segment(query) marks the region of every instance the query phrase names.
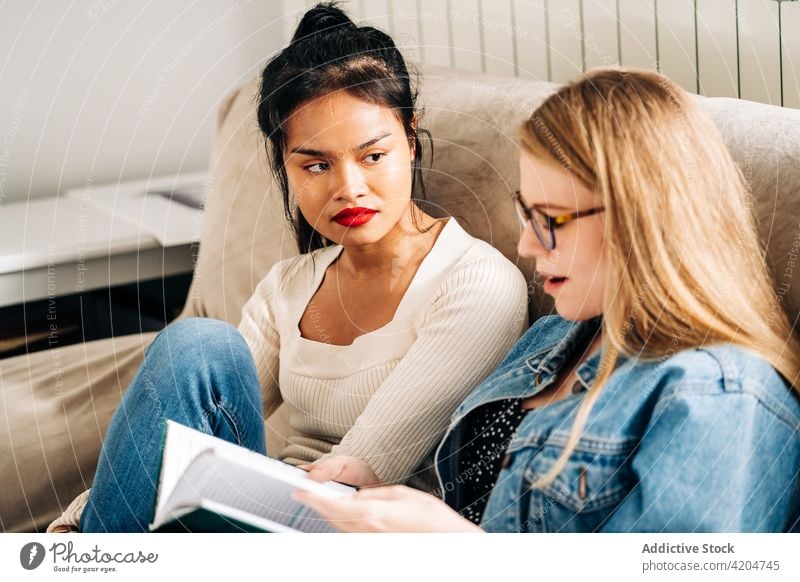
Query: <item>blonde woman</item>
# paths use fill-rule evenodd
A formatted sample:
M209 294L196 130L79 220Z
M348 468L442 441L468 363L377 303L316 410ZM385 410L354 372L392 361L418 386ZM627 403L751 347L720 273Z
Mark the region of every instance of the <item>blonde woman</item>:
M711 121L678 86L656 73L633 70L601 70L563 88L546 101L521 128L521 190L515 197L523 226L519 254L536 259L546 292L554 297L558 315L538 320L494 372L461 404L436 455L443 500L401 486L364 490L344 501L330 501L303 494L297 496L345 531L563 531L784 531L796 528L800 503L800 404L797 390L800 350L772 289L741 177Z

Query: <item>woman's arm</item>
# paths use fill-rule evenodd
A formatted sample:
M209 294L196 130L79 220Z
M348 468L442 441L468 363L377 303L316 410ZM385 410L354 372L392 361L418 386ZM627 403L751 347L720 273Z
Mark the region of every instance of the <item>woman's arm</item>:
M267 418L283 403L279 388L279 362L280 340L273 312L273 297L276 295L281 265L277 264L271 268L268 274L257 286L253 294L243 307L242 314L238 329L248 345L253 356L258 374L264 405L264 417Z
M705 393L675 391L658 404L632 462L638 483L603 526L603 531L624 532L688 532L781 531L790 517L792 488L800 461L800 440L796 428L789 425L751 393Z
M521 273L506 259L493 255L474 259L459 266L448 277L424 317L414 344L374 394L357 420L341 441L318 465L334 462L325 460L336 456L353 457L362 461L372 470L374 482L400 482L408 479L415 468L440 440L453 412L468 393L493 370L527 326L527 287Z

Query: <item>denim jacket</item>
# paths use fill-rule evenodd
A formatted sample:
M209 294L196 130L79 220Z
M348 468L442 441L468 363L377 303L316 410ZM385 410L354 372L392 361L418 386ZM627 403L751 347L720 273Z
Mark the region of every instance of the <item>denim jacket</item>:
M577 371L580 381L569 397L528 412L508 444L498 478L490 496L480 525L487 531L568 532L610 531L617 532L748 532L796 530L800 504L800 401L779 374L764 360L746 349L726 344L711 347L681 351L655 362L621 358L594 406L579 441L566 466L554 481L540 490L530 486L557 461L566 444L579 405L597 374L601 354L595 353ZM553 315L537 321L520 340L497 369L459 406L435 457L443 500L458 509L460 476L459 451L467 441L463 421L469 413L492 401L530 397L550 385L575 350L582 349L601 323L599 318L577 324Z

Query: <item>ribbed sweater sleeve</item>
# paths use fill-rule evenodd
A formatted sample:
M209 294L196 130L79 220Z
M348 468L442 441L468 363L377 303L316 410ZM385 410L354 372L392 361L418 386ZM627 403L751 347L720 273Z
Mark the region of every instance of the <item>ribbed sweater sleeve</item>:
M281 264L275 265L257 286L253 294L243 308L238 330L245 340L253 356L258 374L263 398L265 419L269 417L283 402L279 386L279 363L280 341L272 308L274 295L277 289Z
M46 531L48 533L54 533L55 529L60 526L66 526L73 530L77 530L80 522L80 518L88 500L91 489L87 489L75 498L59 517L49 524Z
M363 459L385 483L407 481L414 469L441 438L452 413L458 405L496 366L527 326L527 286L521 273L506 258L485 256L465 262L449 274L426 313L413 346L372 396L354 425L328 455L346 455Z

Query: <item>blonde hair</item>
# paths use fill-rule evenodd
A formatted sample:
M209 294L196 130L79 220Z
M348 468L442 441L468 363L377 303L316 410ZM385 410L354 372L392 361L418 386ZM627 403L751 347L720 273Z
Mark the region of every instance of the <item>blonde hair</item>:
M606 210L606 252L608 271L604 301L602 361L595 381L582 403L563 454L554 465L534 486L545 486L560 473L577 444L589 414L621 355L648 360L666 359L680 350L728 342L749 349L765 359L797 390L800 371L800 347L774 291L750 207L752 203L741 174L709 116L679 86L657 73L633 69L598 69L551 95L520 128L522 150L538 158L558 163L601 198Z

